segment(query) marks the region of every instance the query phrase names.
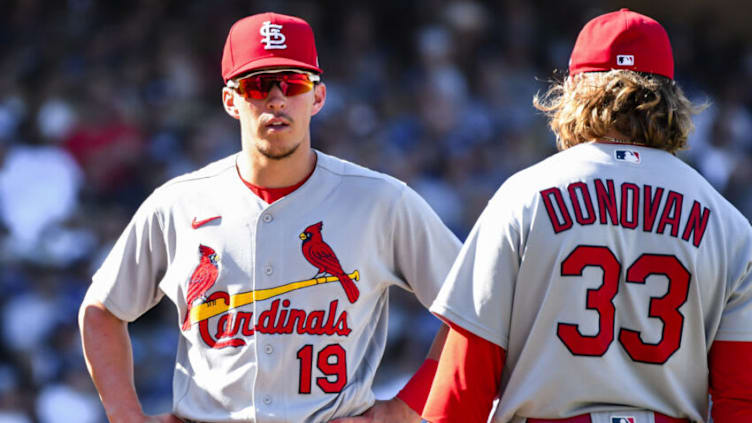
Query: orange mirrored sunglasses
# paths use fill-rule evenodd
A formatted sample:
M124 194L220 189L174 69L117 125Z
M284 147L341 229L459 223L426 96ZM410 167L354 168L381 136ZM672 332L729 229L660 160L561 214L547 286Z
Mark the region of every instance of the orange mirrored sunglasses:
M313 89L315 83L320 80L319 75L298 71L283 71L281 72L266 72L248 75L241 78L242 79L228 81L228 86L235 89L246 99L262 100L266 98L274 86L278 86L285 96L295 96L309 91Z

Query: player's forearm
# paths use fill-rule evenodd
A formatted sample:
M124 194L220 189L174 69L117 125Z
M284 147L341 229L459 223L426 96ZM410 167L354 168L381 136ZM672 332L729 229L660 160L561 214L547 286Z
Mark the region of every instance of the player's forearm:
M140 422L145 419L136 393L134 381L132 351L126 322L119 319L112 314L99 302L85 302L79 312L79 322L84 356L88 370L98 391L109 420L113 423L123 423Z
M442 323L441 327L440 327L435 336L429 351L427 358L432 360L439 361L444 344L446 340L449 329L447 325Z
M434 338L434 339L425 361L422 365L396 397L414 412L413 416L416 421L420 421L419 416L422 411L429 393L432 382L438 365L438 361L449 330L448 326L442 324Z

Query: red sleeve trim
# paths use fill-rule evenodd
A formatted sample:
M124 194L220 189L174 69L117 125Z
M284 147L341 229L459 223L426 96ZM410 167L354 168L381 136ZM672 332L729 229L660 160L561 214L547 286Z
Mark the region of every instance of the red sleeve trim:
M434 380L422 417L432 423L448 423L452 422L483 423L487 422L494 401L500 394L501 375L506 356L506 350L453 324L443 348Z
M709 377L710 391L713 403L711 412L714 423L731 423L752 421L752 366L750 366L750 357L752 357L752 342L722 341L714 341L709 354L709 367L710 373Z
M438 361L431 359L426 359L419 369L397 395L405 403L418 414L422 413L425 404L438 366Z

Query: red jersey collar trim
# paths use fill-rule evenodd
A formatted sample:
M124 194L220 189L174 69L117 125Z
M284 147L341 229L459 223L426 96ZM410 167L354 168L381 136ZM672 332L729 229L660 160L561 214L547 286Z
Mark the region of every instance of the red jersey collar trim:
M299 188L311 177L315 170L318 160L318 156L316 156L316 160L314 164L313 168L309 174L299 182L292 186L276 188L268 188L255 185L245 180L240 173L239 168L236 161L236 171L241 181L256 195L267 203L270 204L280 199L281 198L290 194Z

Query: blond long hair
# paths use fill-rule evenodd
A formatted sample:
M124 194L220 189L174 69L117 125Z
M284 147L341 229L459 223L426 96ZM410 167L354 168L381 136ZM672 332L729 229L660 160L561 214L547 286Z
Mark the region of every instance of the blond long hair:
M534 107L548 115L550 127L557 138L557 148L563 150L578 144L601 138L611 132L616 131L635 143L662 149L672 153L687 148L687 138L694 128L691 117L707 106L694 106L674 81L662 76L625 70L612 70L607 72L593 72L583 73L557 81L553 81L546 93L541 96L537 93L533 100Z

